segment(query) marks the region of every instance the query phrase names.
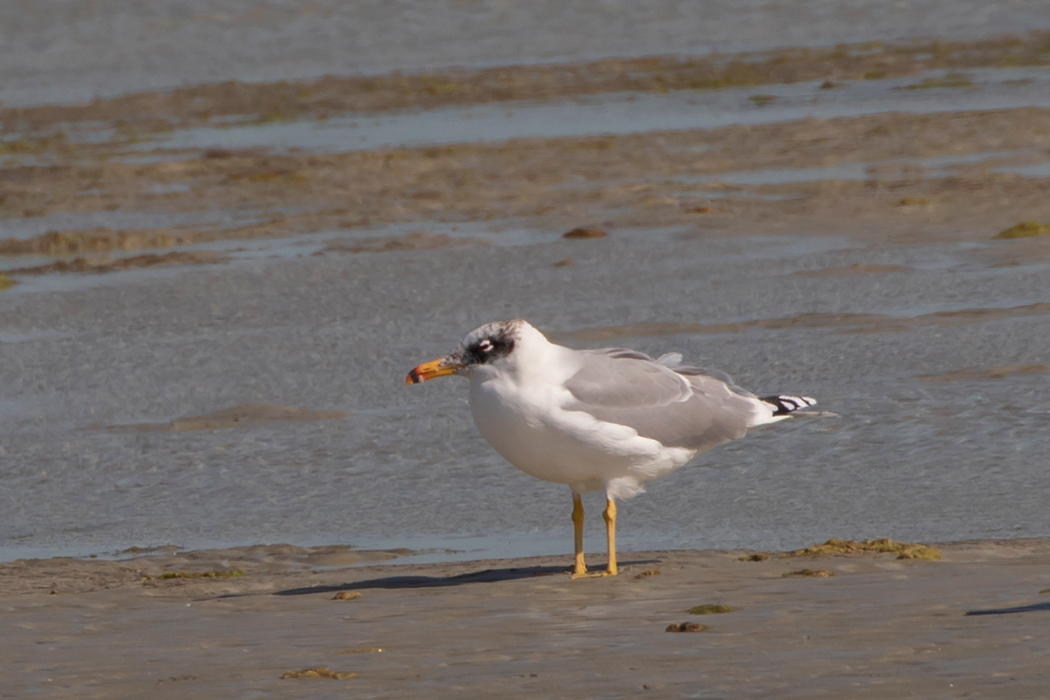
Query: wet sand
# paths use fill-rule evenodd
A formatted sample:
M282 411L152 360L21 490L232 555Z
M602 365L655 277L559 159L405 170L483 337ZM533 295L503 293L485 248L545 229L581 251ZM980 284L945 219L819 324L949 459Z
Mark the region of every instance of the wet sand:
M929 115L882 114L835 120L810 119L783 124L621 136L543 139L336 154L239 155L134 165L107 158L92 166L11 168L0 211L13 224L63 211L86 215L101 210L192 212L204 209L242 210L246 203L257 208L259 222L225 227L184 225L140 229L68 228L28 237L0 239L0 255L81 255L257 238L286 237L326 231L355 231L386 223L442 223L527 219L532 227L563 231L588 222L620 227L696 225L696 236L782 232L786 230L839 231L848 226L871 242L986 240L1022 220L1050 221L1042 178L1011 174L1008 168L1027 161L1046 139L1050 109L1026 109ZM777 176L775 170L807 169L842 162L869 164L869 174L860 179L822 178L791 182L789 171ZM924 168L908 163L916 158L989 153L988 160L954 165L948 173L927 175ZM746 186L731 184L731 175L770 171L767 182ZM151 190L178 182L184 190L158 195Z
M688 224L729 234L760 225L772 233L787 228L825 228L860 219L882 230L920 222L935 230L989 227L989 236L1025 220L1049 220L1041 179L1023 174L1044 147L1050 112L1044 107L995 108L1021 94L1021 104L1041 104L1034 75L998 76L995 71L1047 65L1047 33L1034 32L1026 37L997 37L967 42L870 43L693 58L662 56L540 66L523 66L292 82L200 85L167 92L140 93L77 104L0 109L0 160L4 190L0 205L4 228L25 234L0 236L0 255L69 256L362 229L381 224L531 219L534 226L566 229L582 224L647 227ZM420 118L449 106L504 105L508 112L541 104L564 105L590 97L615 103L647 94L690 94L702 102L671 105L672 111L691 112L708 97L733 88L746 88L744 105L724 105L741 125L623 134L601 134L516 138L512 128L495 141L355 150L357 123L394 114ZM783 118L782 123L748 123L781 103L808 104L848 86L882 85L872 114L823 118ZM322 148L280 147L278 134L262 131L260 147L165 147L165 141L206 125L218 144L236 143L238 134L270 125L321 138ZM990 89L997 96L985 107L930 114L900 101L912 93L977 97ZM71 268L60 265L51 271L103 271L121 266L85 260ZM469 113L445 115L439 122L475 120ZM775 92L796 83L804 84L797 96ZM880 83L893 76L916 76L893 86ZM829 103L827 115L845 114ZM347 124L328 130L329 120Z
M896 699L902 696L1044 698L1049 678L1045 662L1045 626L1050 600L1050 539L942 543L940 561L898 560L891 554L756 557L745 551L624 552L619 577L571 580L564 556L422 565L392 563L339 568L337 559L312 561L295 548L204 553L194 561L161 555L121 563L57 560L0 564L0 599L6 630L0 641L0 673L4 697L109 698L206 696L432 698L491 697L843 697ZM160 569L204 571L235 561L246 567L245 575L158 579ZM280 677L309 668L322 668L349 678ZM665 629L684 622L706 625L700 632L671 633ZM687 612L700 605L725 605L729 612L701 615ZM824 575L793 575L804 569Z

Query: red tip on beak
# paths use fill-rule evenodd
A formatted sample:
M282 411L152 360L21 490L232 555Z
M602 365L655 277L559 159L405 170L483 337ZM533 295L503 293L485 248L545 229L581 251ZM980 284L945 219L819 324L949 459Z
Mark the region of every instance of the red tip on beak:
M421 383L427 380L442 376L454 374L461 366L456 364L444 364L445 357L421 364L411 370L406 377L405 384L409 385Z

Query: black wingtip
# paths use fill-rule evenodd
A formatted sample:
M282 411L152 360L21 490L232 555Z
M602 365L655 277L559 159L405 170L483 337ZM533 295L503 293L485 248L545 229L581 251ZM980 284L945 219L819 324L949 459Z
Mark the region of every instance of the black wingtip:
M784 396L777 396L761 397L760 400L774 408L773 416L787 415L801 408L809 407L814 405L818 402L811 397L782 395Z

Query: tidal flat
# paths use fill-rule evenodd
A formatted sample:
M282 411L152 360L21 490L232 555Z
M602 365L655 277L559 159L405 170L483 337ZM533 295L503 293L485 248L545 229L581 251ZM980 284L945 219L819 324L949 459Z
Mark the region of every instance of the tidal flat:
M596 696L871 697L1038 694L1047 684L1035 626L1047 609L1047 349L1050 337L1050 199L1050 46L1044 27L1026 35L870 40L729 50L713 55L606 56L331 76L266 75L96 96L92 101L0 105L0 563L0 603L13 631L0 642L0 695L179 697L192 693L270 697ZM621 577L570 581L569 493L505 465L474 431L461 384L401 385L409 367L445 352L482 321L520 316L572 347L626 345L656 356L673 350L756 391L815 395L820 412L719 448L620 507ZM602 564L600 518L586 522L588 557ZM925 549L895 550L887 540L935 544L940 561Z

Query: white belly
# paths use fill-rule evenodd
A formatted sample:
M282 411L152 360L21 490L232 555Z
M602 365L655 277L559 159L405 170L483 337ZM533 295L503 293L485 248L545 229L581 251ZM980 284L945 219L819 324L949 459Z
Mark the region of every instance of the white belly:
M667 474L686 463L695 455L695 451L665 447L657 441L639 436L630 428L597 421L587 414L561 409L563 398L555 388L539 388L527 393L500 379L481 381L471 379L470 404L475 422L482 436L507 461L529 475L551 482L568 484L575 491L603 490L619 498L629 497L640 491L642 482Z

